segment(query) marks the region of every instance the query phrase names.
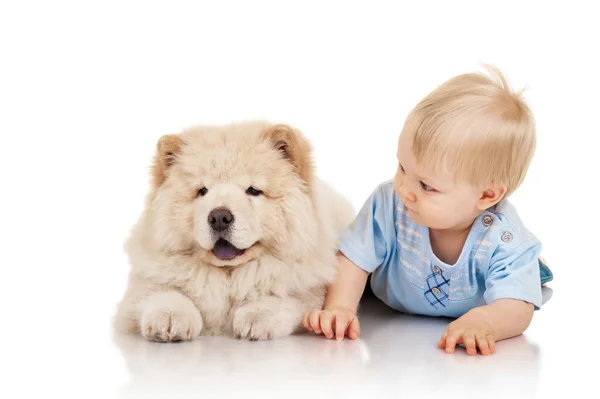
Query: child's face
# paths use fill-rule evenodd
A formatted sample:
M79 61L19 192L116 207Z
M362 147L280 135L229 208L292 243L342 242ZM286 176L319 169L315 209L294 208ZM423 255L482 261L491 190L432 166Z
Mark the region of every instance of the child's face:
M418 224L435 229L444 229L463 228L471 224L481 211L481 202L482 192L466 182L455 181L452 176L435 171L426 165L418 165L411 149L412 142L409 135L404 134L400 136L397 154L399 163L394 181L394 187L401 200L409 211L410 217Z

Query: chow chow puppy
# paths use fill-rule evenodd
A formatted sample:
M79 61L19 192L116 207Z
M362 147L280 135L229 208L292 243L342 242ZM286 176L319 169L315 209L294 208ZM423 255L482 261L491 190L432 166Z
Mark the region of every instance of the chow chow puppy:
M353 219L354 211L349 201L315 176L310 144L300 131L287 125L251 121L219 126L197 126L178 133L165 135L158 140L151 172L151 187L143 212L124 245L131 266L126 292L118 306L115 322L118 331L140 334L148 340L163 342L190 340L202 335L223 335L254 340L274 339L292 334L301 326L304 312L322 306L326 287L333 280L336 270L336 245L340 233Z

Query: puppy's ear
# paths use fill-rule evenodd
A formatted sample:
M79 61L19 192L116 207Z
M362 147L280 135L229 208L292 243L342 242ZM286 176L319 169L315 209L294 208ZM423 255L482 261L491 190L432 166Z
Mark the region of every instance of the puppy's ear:
M161 136L156 145L156 153L154 158L152 175L153 173L153 180L155 187L161 186L167 178L168 169L172 166L180 152L184 141L179 136L171 134Z
M314 168L312 158L312 148L309 142L300 132L285 124L277 124L266 129L263 133L263 137L271 143L273 147L281 153L284 158L288 159L293 166L296 173L306 182L310 184L312 181Z

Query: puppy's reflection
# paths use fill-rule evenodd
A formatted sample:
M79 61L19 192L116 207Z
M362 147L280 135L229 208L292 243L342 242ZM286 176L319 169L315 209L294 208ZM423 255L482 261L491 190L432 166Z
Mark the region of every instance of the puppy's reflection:
M276 340L252 342L222 337L202 337L191 342L171 343L167 344L150 342L135 336L115 335L115 341L123 356L131 376L130 382L121 390L121 397L130 397L144 394L163 395L170 398L190 394L205 394L209 397L225 397L238 398L249 393L261 392L261 397L281 397L281 390L289 390L289 386L295 386L294 395L306 390L306 394L319 392L323 383L331 388L337 385L339 394L344 393L349 397L352 390L346 382L361 379L366 370L363 342L346 340L342 342L331 341L308 334L301 334Z

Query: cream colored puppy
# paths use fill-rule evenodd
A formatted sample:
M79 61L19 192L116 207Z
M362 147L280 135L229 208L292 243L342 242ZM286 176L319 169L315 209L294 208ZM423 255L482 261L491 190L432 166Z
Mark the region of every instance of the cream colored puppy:
M116 313L116 327L120 332L139 333L149 340L166 342L192 339L200 335L226 335L251 339L274 339L294 333L302 324L303 313L323 304L326 286L332 282L336 271L336 244L341 231L353 220L354 212L350 203L330 187L314 177L310 144L299 131L286 125L273 125L263 122L244 122L221 126L200 126L160 138L152 169L152 186L143 212L125 245L131 266L128 287Z

